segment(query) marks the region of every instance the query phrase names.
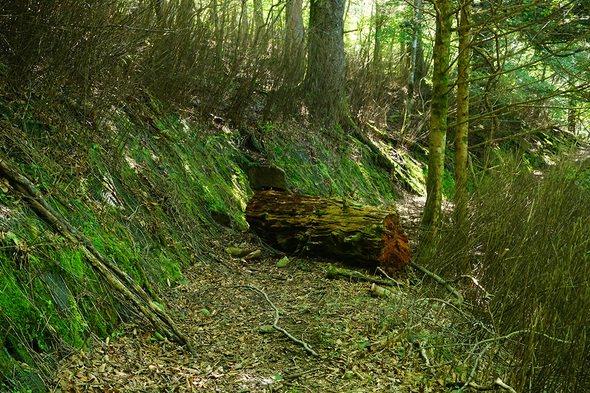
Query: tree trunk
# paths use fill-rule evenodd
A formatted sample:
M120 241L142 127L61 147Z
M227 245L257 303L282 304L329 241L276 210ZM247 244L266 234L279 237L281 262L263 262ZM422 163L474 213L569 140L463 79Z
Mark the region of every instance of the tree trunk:
M408 243L408 238L399 222L398 213L367 207L355 206L345 200L330 198L326 199L272 190L257 192L247 204L246 217L252 231L271 244L287 252L307 251L316 255L365 267L381 266L386 272L393 272L410 263L410 249Z
M421 14L422 0L414 0L414 11L413 24L412 41L410 55L410 72L408 84L408 89L402 127L400 133L403 137L410 125L412 116L414 109L414 100L416 79L420 85L422 78L424 65L421 35L421 26L422 16Z
M288 76L292 78L291 82L294 84L299 83L304 71L303 65L304 47L304 29L302 7L303 0L289 0L286 5L285 16L285 20L286 26L285 31L284 54L284 65Z
M382 52L382 29L386 22L387 18L384 12L382 7L375 1L375 28L374 41L373 64L373 87L378 86L382 83Z
M467 183L468 146L469 92L470 43L470 33L469 29L470 19L470 0L462 1L460 13L459 42L458 69L457 83L458 87L457 94L457 124L455 138L455 169L454 178L455 184L454 205L454 216L458 235L464 237L467 242L467 225L468 221L467 206L468 194ZM465 254L460 262L460 269L466 272L469 270L468 254Z
M415 92L415 89L416 79L419 84L423 76L423 71L424 65L421 34L422 13L421 15L422 0L414 0L414 13L411 52L411 68L408 89L408 93L412 99Z
M570 96L569 100L568 117L568 131L573 135L577 135L576 129L577 115L576 102L573 96Z
M253 36L258 38L263 36L264 32L264 14L263 9L262 0L253 0L253 7L254 29Z
M345 64L343 35L344 31L344 24L343 20L345 4L345 0L312 0L310 7L309 34L308 65L305 83L307 104L309 112L315 119L329 127L337 125L347 126L351 123L345 92Z
M425 229L425 240L427 244L436 234L441 223L442 188L446 139L448 104L450 49L451 27L452 22L451 5L451 0L438 0L435 7L437 11L436 20L436 30L434 52L433 87L433 96L431 104L431 127L429 141L429 155L427 185L427 198L422 222Z

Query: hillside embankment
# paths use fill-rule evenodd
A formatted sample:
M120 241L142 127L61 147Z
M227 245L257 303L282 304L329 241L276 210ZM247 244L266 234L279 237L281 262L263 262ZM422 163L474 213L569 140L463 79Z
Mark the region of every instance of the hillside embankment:
M37 188L40 195L57 215L87 238L98 251L126 273L163 307L172 307L169 293L201 285L190 275L205 270L222 274L211 282L222 279L228 271L241 271L244 267L230 265L221 247L245 235L248 227L244 217L245 206L252 193L246 176L251 167L262 164L278 165L286 170L288 186L292 191L321 196L342 196L363 204L394 209L405 190L421 191L424 176L421 164L407 153L390 156L385 148L380 155L375 149L340 131L310 130L294 124L274 125L238 130L217 122L199 122L190 113L182 116L151 112L147 106L139 115L121 110L85 125L71 119L48 115L14 103L3 103L2 110L2 160L14 167ZM51 380L61 361L80 349L85 350L123 330L121 323L141 323L140 312L109 284L88 260L82 249L34 210L26 196L13 187L4 175L0 197L3 218L0 228L2 269L0 306L3 331L1 362L5 389L43 391L42 385L52 386ZM172 315L179 318L188 313L171 310ZM261 261L259 270L270 270ZM390 161L383 166L383 156Z
M556 354L543 359L544 372L534 376L541 384L547 374L552 384L571 376L572 383L584 383L582 371L568 375L569 354L585 342L584 326L573 322L560 326L566 335L509 313L534 316L538 309L548 313L547 320L576 321L580 314L551 306L541 287L585 305L588 298L561 283L576 282L575 288L586 288L587 226L588 171L582 154L575 165L554 165L554 143L534 143L522 162L511 165L509 155L497 149L497 164L480 173L473 201L469 242L459 244L450 220L445 223L436 253L423 261L452 278L458 256L470 253L475 275L485 280L485 287L469 275L458 276L453 283L460 287L467 303L460 309L454 305L452 294L432 284L428 277L408 266L396 276L388 291L377 291L364 281L329 279L330 266L341 262L298 252L290 256L277 251L249 232L244 212L252 193L247 175L252 167L271 164L284 168L289 191L323 197L338 196L354 203L399 211L415 252L424 193L425 157L422 148L415 151L392 146L392 139L370 127L361 134L307 127L288 122L236 128L222 119L204 120L188 109L178 114L165 113L154 103L136 112L114 108L108 116L96 117L91 123L55 112L45 112L35 100L0 104L1 160L36 191L28 196L5 170L0 181L0 345L1 390L10 392L147 391L399 391L445 391L462 387L511 389L502 378L521 382L527 380L508 358L533 356L512 340L528 337ZM108 280L88 253L110 262L122 281L136 284L142 299L136 303ZM168 327L158 328L143 308L146 303L157 317L172 318ZM443 186L447 198L453 193L453 181L448 167ZM177 328L191 345L180 345L169 327ZM58 220L39 215L38 203L42 203ZM243 257L230 249L255 251L256 257ZM73 237L55 223L65 221ZM545 259L533 257L543 245Z

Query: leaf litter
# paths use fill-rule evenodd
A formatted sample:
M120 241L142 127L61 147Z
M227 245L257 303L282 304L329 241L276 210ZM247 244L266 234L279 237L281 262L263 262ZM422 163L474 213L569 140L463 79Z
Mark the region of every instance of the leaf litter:
M140 319L121 325L118 331L105 339L93 338L87 351L77 351L62 361L53 383L55 392L198 392L437 392L448 391L447 384L462 377L460 360L450 350L429 344L445 342L445 337L458 337L461 333L455 330L444 304L432 303L421 297L421 283L410 270L399 274L396 280L405 284L403 289L391 289L394 298L371 297L369 283L327 279L325 272L331 262L310 258L292 258L288 266L280 268L275 265L283 256L266 249L261 260L249 261L229 255L221 244L238 244L244 240L235 236L211 243L211 253L216 256L216 262L195 264L184 271L184 279L167 289L162 296L164 305L182 331L191 338L198 357L194 358L180 346L157 335L147 321ZM312 356L299 344L273 328L274 311L262 295L246 288L253 286L262 290L279 311L278 325L296 338L308 344L319 356Z

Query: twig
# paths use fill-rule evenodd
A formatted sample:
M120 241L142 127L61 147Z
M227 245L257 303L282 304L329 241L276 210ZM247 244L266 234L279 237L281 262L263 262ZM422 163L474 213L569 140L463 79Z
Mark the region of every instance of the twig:
M507 390L511 393L518 393L512 387L506 384L499 378L492 384L487 386L483 386L476 383L472 381L467 384L467 387L479 391L485 391L496 390L498 386L503 389ZM445 385L449 387L455 386L463 384L463 382L455 382Z
M430 367L431 365L430 361L428 357L425 349L423 344L425 343L423 342L419 342L418 345L420 352L421 355L425 361L427 367Z
M393 282L389 280L385 280L367 276L355 270L347 269L343 268L339 268L329 265L326 274L328 278L338 278L343 277L349 279L354 279L360 281L364 281L381 285L392 286L393 283L398 283L393 280Z
M466 381L461 388L460 388L455 392L458 393L463 392L465 388L469 386L473 379L478 366L481 359L485 353L492 346L492 342L483 349L475 360L473 367Z
M273 323L274 328L279 331L292 340L302 345L307 352L314 356L319 356L318 353L311 349L308 344L294 337L288 332L284 329L278 326L278 322L280 317L279 311L275 305L271 301L266 293L260 289L254 286L243 285L242 287L253 291L263 295L265 299L274 311L275 315Z
M497 341L505 339L508 339L515 335L520 334L526 334L524 333L535 334L540 335L548 339L558 342L566 344L570 344L573 342L553 337L543 333L525 329L526 330L521 330L512 332L504 336L487 339L480 342L481 345L481 343Z
M410 266L414 267L432 278L444 287L456 297L456 301L452 303L458 307L462 305L464 301L464 297L445 280L436 274L430 271L424 267L413 262L410 262Z
M518 393L512 387L506 384L499 378L497 378L495 382L495 384L512 393Z
M297 373L292 374L283 376L284 379L294 379L302 376L313 372L319 370L319 368L316 368L312 369L304 371Z
M404 285L404 284L397 281L388 275L381 267L377 267L377 270L381 272L384 276L392 282L396 284L399 287L403 287Z
M450 284L453 283L463 278L467 278L471 280L472 280L473 283L485 293L484 298L489 299L491 299L493 296L485 290L485 289L479 282L475 277L468 275L462 275L452 280L446 282Z

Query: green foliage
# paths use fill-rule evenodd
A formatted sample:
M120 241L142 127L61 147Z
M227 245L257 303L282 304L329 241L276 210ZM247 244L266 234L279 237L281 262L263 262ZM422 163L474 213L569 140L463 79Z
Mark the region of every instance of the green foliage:
M273 157L273 162L286 170L288 186L298 192L326 197L331 196L348 196L364 203L378 206L396 200L397 196L387 173L378 165L372 152L359 142L351 137L345 138L341 129L329 130L314 134L291 124L291 128L276 130L266 141L267 153Z

